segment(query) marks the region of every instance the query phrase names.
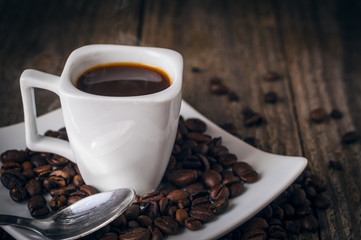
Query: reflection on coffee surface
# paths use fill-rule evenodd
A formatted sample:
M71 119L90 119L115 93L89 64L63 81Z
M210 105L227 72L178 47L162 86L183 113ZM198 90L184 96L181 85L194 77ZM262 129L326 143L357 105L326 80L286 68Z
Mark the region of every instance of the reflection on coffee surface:
M114 63L110 64L100 65L91 68L82 73L75 83L76 88L88 93L105 96L137 96L155 93L163 90L167 88L171 85L171 81L168 75L163 70L145 65L134 63Z

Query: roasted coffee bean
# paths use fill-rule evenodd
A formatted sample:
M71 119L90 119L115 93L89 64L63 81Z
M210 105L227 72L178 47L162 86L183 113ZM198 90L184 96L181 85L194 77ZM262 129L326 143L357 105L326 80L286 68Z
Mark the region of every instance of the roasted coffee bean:
M201 228L202 224L202 223L199 219L191 217L187 217L184 221L184 224L186 228L192 231L195 231Z
M204 133L207 129L207 126L205 122L197 118L190 118L184 121L185 126L191 131Z
M189 215L194 218L198 219L203 222L208 222L214 219L214 213L210 210L206 208L200 207L194 207L189 211Z
M43 134L46 136L52 137L56 138L58 135L58 131L48 130Z
M308 215L312 213L312 210L310 206L304 205L299 207L296 210L296 214L298 217L302 217Z
M295 188L291 194L290 197L290 202L291 202L293 206L298 207L304 204L304 203L306 199L306 194L304 190L300 188Z
M50 164L54 166L62 166L68 163L70 161L64 157L61 156L56 154L52 154L54 155L48 155L46 158L46 159L48 162Z
M64 187L69 184L70 180L70 177L68 173L62 170L55 170L51 172L49 176L49 179L51 179L55 181L59 187Z
M284 219L284 214L283 210L280 206L276 205L274 205L272 206L273 212L273 217L278 219L282 219L280 220Z
M154 225L159 228L162 232L168 235L176 234L179 230L178 222L171 217L169 216L159 216L161 217L157 217L154 221Z
M186 169L200 169L202 165L202 164L198 157L197 157L193 155L191 156L189 156L185 158L182 162L182 167Z
M72 179L73 179L76 174L77 176L77 174L74 168L73 169L73 164L69 163L67 165L66 164L62 170L68 174L71 180Z
M43 190L41 182L35 179L30 179L25 185L25 189L26 189L29 195L29 196L40 195L42 194Z
M307 197L312 198L316 197L317 193L317 192L313 186L305 186L305 189L304 187Z
M25 187L21 186L17 186L19 187L16 187L12 189L11 189L9 193L12 200L16 202L22 202L28 195L26 190Z
M219 156L218 160L220 164L221 164L225 167L227 168L232 166L233 164L237 162L237 156L235 154L229 153L228 154L224 154L220 156Z
M278 239L287 239L287 235L284 229L279 225L271 225L268 230L267 233L268 237Z
M197 153L196 155L200 160L202 164L203 170L204 171L206 171L210 169L210 163L208 158L204 155L200 153ZM207 150L208 152L208 148L207 146Z
M52 210L57 211L65 206L67 206L67 204L68 200L66 196L62 195L57 195L59 196L54 196L51 200L49 205Z
M339 110L337 109L333 109L330 114L330 118L331 117L334 119L341 119L343 117L343 113Z
M35 168L45 165L47 165L48 164L45 157L41 154L33 154L35 155L31 155L30 160L32 164Z
M289 218L294 216L295 214L295 208L290 204L286 202L287 203L283 203L280 207L282 208L284 215L284 216Z
M77 190L76 189L74 186L68 186L64 187L55 189L51 189L49 192L52 197L59 195L63 195L67 196L71 193Z
M47 215L49 212L49 210L46 205L46 201L44 197L40 195L35 195L31 197L28 202L28 208L32 217L37 218L43 217Z
M152 224L153 223L153 219L148 216L144 215L140 215L139 217L138 215L137 221L141 227L145 227L146 228Z
M68 141L67 132L65 127L62 127L64 128L60 128L58 131L58 136L56 137L67 141Z
M175 218L176 210L178 209L177 206L173 205L174 206L170 206L168 210L168 215L171 217Z
M14 150L8 150L2 153L1 156L1 161L3 164L10 161L13 162L21 163L27 160L27 156L25 151L21 150L16 150L12 149Z
M208 143L210 142L212 138L210 136L203 133L195 132L190 132L186 135L188 139L190 139L194 140L198 143Z
M308 231L312 232L317 230L319 226L317 219L313 216L312 215L308 215L302 218L302 228L306 230L307 231Z
M118 234L117 234L113 232L108 232L110 233L107 233L100 237L99 240L118 240L119 238L118 239Z
M83 179L81 175L75 175L73 178L73 183L75 187L79 188L80 186L85 184Z
M177 209L175 216L175 220L177 221L180 226L184 226L184 221L188 216L188 212L186 210L182 209Z
M159 211L161 215L166 215L171 204L171 200L169 198L165 197L162 197L164 198L160 199L158 204L159 206Z
M129 229L123 232L119 235L119 240L147 240L151 239L151 235L148 229L146 228L142 228L139 227L135 228Z
M164 195L165 196L167 195L172 191L178 188L175 187L177 186L175 186L172 184L168 182L166 182L158 191Z
M124 215L128 221L137 219L141 212L141 208L137 205L136 205L132 204L134 205L129 206L124 213Z
M191 204L191 202L188 198L185 198L181 199L177 201L177 206L180 210L181 209L189 208Z
M269 225L282 225L283 223L281 219L272 217L272 218L268 220Z
M318 193L321 192L325 191L327 187L326 188L326 184L325 179L324 179L318 175L311 175L311 176L305 179L305 186L311 186L315 188L315 189Z
M281 76L278 72L274 71L269 71L264 75L264 79L267 81L275 81L280 79L281 77Z
M330 168L335 169L341 171L343 168L342 164L340 162L336 161L330 160L328 165L329 167Z
M124 214L121 214L110 223L110 226L116 228L121 228L126 226L127 225L127 221L126 218Z
M51 179L45 178L47 179L44 179L42 183L42 187L48 192L50 192L51 189L54 189L58 187L57 183L52 179Z
M10 190L11 189L21 186L24 186L26 182L26 179L24 175L20 172L16 170L10 169L11 170L7 170L2 174L1 175L1 182L3 185L5 187Z
M226 154L230 153L229 152L228 148L222 145L216 145L209 148L209 155L212 157L218 158L220 156Z
M205 190L205 187L203 183L199 182L191 184L186 187L186 191L191 195L194 193Z
M161 240L163 239L163 235L161 231L160 232L159 228L155 227L154 225L150 225L149 227L148 225L148 230L150 231L151 235L151 239L154 240Z
M35 174L35 172L31 169L26 169L22 171L22 173L25 177L26 179L30 179L34 178Z
M159 206L157 202L155 201L151 201L146 204L146 206L141 210L142 214L146 215L153 219L157 217L159 212ZM169 212L169 209L168 210Z
M210 190L210 198L212 201L216 201L222 199L229 198L230 194L229 188L226 186L222 184L217 184L213 186L212 187Z
M257 172L253 170L253 169L248 163L244 162L238 162L234 164L233 163L232 168L233 172L244 181L247 182L253 182L257 181L258 177L258 176Z
M90 185L81 185L79 188L79 190L85 192L88 196L98 193L98 190L92 186Z
M242 182L238 181L239 182L233 182L229 184L227 184L225 185L229 188L230 194L230 198L234 198L242 194L243 193L245 188Z
M242 231L245 232L249 231L253 229L261 229L266 231L269 227L269 225L265 218L258 217L253 217L244 224L241 227Z
M85 192L80 190L76 190L78 191L75 191L69 194L70 198L72 196L78 196L82 198L84 198L88 196L89 196L88 193Z
M277 93L273 91L270 91L264 94L264 101L267 103L276 103L278 101L278 97Z
M191 206L192 208L197 207L207 208L211 207L212 203L210 202L208 197L200 197L195 199L194 199L191 204Z
M158 201L165 196L160 192L158 191L154 191L149 193L148 193L141 196L140 198L140 202L143 204L144 204L151 201Z
M223 171L224 169L222 165L217 163L213 164L212 163L211 169L217 171L219 173Z
M285 230L293 234L299 234L301 230L301 225L299 221L295 220L286 220L284 223Z
M191 199L189 200L193 200L192 201L198 198L203 198L201 197L208 198L209 196L209 191L207 190L199 190L201 191L194 192L191 194L189 198Z
M228 98L230 102L238 102L240 99L239 95L235 92L233 91L229 91L228 94Z
M348 131L350 132L346 132L342 137L341 142L344 144L349 144L354 143L358 141L359 141L360 137L361 136L357 133L359 132L353 131Z
M203 173L201 177L202 179L203 184L209 188L213 187L214 185L219 184L222 182L222 177L217 171L213 170L208 170Z
M255 113L253 109L249 107L244 107L241 112L243 113L241 114L245 117L243 118L248 118L252 117Z
M127 224L128 229L137 228L141 227L140 226L139 223L135 220L130 220L132 221L128 221L128 226Z
M196 181L198 177L198 175L197 171L193 170L174 170L170 172L169 172L167 176L168 181L173 184L179 187L184 187Z
M310 116L309 116L311 121L316 123L320 123L324 121L328 118L328 114L326 110L322 107L320 107L315 109L310 112Z
M263 123L263 119L261 115L258 113L254 113L253 115L248 117L244 119L244 125L247 127L258 126L262 124Z
M210 92L213 94L218 95L222 95L227 94L229 90L227 86L224 84L220 82L221 83L211 83L210 86Z
M3 163L0 170L0 174L2 174L7 170L8 170L12 169L20 172L21 170L22 172L22 165L20 163L12 161L8 161L4 163Z
M42 165L38 167L33 168L33 170L38 176L42 175L43 177L46 173L48 177L49 174L50 176L51 171L52 173L53 166L52 166L48 164L44 165Z
M21 163L21 164L23 171L26 170L32 170L33 168L33 167L30 161L25 161Z
M213 202L211 206L209 208L215 215L219 215L222 214L228 209L229 205L229 200L226 198L225 198Z
M227 185L227 186L237 182L240 182L240 178L237 176L233 175L233 172L227 170L228 173L231 173L228 175L223 175L224 171L221 172L221 173L223 176L222 184Z
M260 216L266 219L270 219L273 215L273 210L271 206L269 205L268 205L258 213L258 216Z
M179 189L175 190L171 192L167 195L167 198L174 202L177 202L182 199L188 198L190 194L186 191L184 190Z
M265 231L261 229L253 229L243 233L241 239L242 240L263 240L267 239L267 235Z

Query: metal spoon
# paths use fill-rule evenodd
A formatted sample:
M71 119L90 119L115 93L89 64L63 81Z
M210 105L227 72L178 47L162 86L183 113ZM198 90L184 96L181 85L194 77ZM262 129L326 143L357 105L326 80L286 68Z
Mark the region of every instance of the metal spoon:
M11 225L29 229L41 234L46 237L52 239L74 239L83 237L95 231L109 223L125 211L130 204L135 200L135 192L131 189L118 189L111 191L98 193L87 197L77 202L46 219L31 219L22 217L7 215L0 215L0 225Z

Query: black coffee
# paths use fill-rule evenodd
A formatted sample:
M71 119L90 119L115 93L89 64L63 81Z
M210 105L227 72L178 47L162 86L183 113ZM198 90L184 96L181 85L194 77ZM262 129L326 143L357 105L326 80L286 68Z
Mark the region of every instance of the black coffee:
M163 70L145 65L133 63L115 63L113 64L99 65L91 68L82 73L75 83L76 88L88 93L105 96L136 96L150 94L158 92L168 88L171 84L170 78Z

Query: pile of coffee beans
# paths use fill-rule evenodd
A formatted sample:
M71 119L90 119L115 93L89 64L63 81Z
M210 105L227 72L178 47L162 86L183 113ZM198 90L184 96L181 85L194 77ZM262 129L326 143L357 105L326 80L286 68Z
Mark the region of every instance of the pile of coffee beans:
M242 194L244 190L244 184L258 181L258 174L249 164L238 160L236 155L230 152L222 143L222 138L213 138L206 134L207 126L202 120L194 118L185 120L181 117L179 121L177 136L165 175L158 190L141 196L137 196L136 201L120 216L110 224L86 238L93 239L161 239L167 235L177 234L182 227L193 231L201 228L203 224L213 220L215 216L224 213L228 208L230 199ZM8 189L11 199L17 202L27 201L30 214L35 218L46 217L51 210L58 211L89 195L95 194L97 190L93 187L85 184L76 165L65 158L55 154L36 152L28 150L9 150L1 154L1 183ZM57 131L48 131L45 135L67 140L67 135L64 128ZM52 198L48 204L44 196L48 192Z
M41 218L47 216L50 211L49 206L53 211L58 211L87 196L98 192L93 186L85 185L76 164L72 163L67 159L58 155L47 153L36 152L27 150L8 150L1 154L1 159L2 165L0 170L2 183L9 191L10 198L16 202L28 201L28 208L31 215L35 218ZM64 128L57 131L48 131L45 135L59 138L67 140L67 136ZM44 196L48 192L52 198L48 205Z
M247 163L240 160L222 144L222 139L218 137L214 138L206 134L207 126L202 120L194 118L184 120L181 116L179 122L177 136L165 175L158 190L137 197L134 203L121 215L107 226L84 238L89 239L162 239L167 235L177 234L183 227L193 231L200 229L202 225L214 220L214 217L227 211L231 199L242 194L245 189L244 185L257 181L259 177L256 171ZM76 165L64 158L54 154L34 152L27 150L9 150L1 154L2 167L0 171L2 184L9 189L10 198L17 202L27 201L30 214L36 218L46 217L51 210L58 211L87 196L94 194L98 191L91 186L85 184ZM287 239L290 235L299 233L303 231L316 231L319 226L315 213L315 209L325 209L330 205L329 200L321 194L326 188L323 180L318 176L313 175L307 169L285 192L253 218L220 239ZM58 131L48 131L46 135L67 140L65 128ZM47 203L44 196L48 192L52 199Z
M220 239L224 240L239 239L245 240L262 239L291 239L294 234L299 234L303 232L314 232L319 230L319 224L316 213L317 210L323 210L328 208L330 204L330 201L324 194L326 187L325 181L318 175L313 175L309 169L306 169L290 187L275 200L247 222Z

